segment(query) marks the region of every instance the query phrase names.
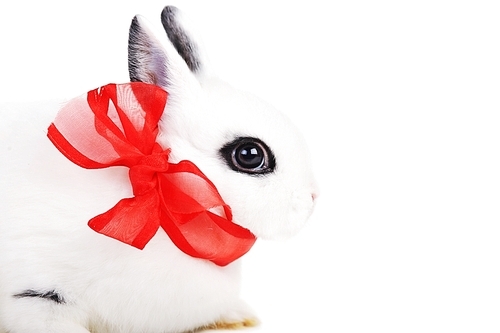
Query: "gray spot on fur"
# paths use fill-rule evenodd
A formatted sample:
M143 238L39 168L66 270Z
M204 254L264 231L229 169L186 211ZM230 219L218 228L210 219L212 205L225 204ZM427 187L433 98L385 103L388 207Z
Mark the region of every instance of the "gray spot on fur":
M54 302L58 304L65 304L66 302L64 298L58 293L54 290L43 292L30 289L29 289L17 294L12 295L14 296L12 297L19 298L37 298L46 299Z

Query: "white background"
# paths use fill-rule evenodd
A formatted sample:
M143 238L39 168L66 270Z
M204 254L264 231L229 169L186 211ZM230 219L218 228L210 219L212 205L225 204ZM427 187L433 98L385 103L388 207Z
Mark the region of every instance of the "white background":
M310 145L321 194L309 225L293 240L275 243L260 241L245 258L243 296L255 309L263 323L254 332L500 332L500 12L493 1L311 1L299 2L173 1L199 26L214 69L229 82L264 98L288 114L303 131ZM107 83L127 82L127 35L131 18L140 12L160 28L159 14L166 3L162 1L3 1L0 5L0 100L17 102L70 98Z

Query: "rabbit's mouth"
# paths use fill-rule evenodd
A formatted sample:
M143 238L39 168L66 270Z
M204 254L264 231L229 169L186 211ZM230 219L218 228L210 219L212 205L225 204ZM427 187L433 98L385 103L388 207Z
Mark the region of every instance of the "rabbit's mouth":
M285 237L289 237L293 236L297 233L304 227L312 213L314 209L315 205L316 194L305 191L298 191L293 194L292 201L292 208L289 214L289 222L288 227L289 233Z
M260 219L259 227L249 228L257 237L268 240L285 240L290 238L297 234L307 223L308 220L314 209L316 194L303 190L305 191L297 191L293 192L290 198L282 201L283 205L273 207L269 206L268 219L267 217L263 222L261 217Z

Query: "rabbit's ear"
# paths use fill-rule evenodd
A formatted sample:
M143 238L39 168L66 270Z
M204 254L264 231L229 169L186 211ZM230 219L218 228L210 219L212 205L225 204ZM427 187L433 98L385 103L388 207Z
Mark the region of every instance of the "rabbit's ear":
M164 28L170 41L174 46L178 53L184 60L191 71L195 74L200 74L204 68L206 61L202 57L203 52L200 49L200 45L196 43L192 33L192 29L188 29L189 26L179 10L173 6L166 6L161 13L161 21Z
M135 16L131 24L129 32L128 61L130 79L132 82L138 81L156 85L164 88L171 92L181 90L190 82L196 81L188 65L175 49L173 45L164 38L165 42L161 42L163 36L154 34L154 29L149 25L147 21L140 16Z

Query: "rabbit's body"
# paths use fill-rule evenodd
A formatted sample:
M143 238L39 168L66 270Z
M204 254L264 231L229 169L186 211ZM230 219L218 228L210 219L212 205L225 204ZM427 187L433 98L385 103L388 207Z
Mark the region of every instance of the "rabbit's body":
M216 322L244 322L253 316L239 297L240 277L240 259L222 268L206 260L190 257L176 247L161 228L142 251L95 232L86 225L89 219L109 209L121 199L133 196L126 167L117 167L95 170L84 169L68 161L46 137L46 130L61 105L37 106L29 110L2 109L1 152L4 157L0 173L0 332L19 333L147 332L152 333L178 332L195 329ZM193 161L213 183L233 211L235 222L252 231L257 237L274 238L292 235L303 225L313 208L314 182L310 172L307 151L300 135L284 116L252 96L235 90L194 68L188 59L179 57L173 45L156 40L142 20L135 18L131 28L131 77L133 81L149 81L145 77L156 77L162 79L149 82L163 87L169 94L166 110L159 124L158 144L173 149L169 159L174 163L184 160ZM276 158L276 168L264 174L249 174L231 169L221 154L221 149L240 137L257 138L268 144ZM162 18L173 20L169 24L177 24L175 10L167 6ZM157 58L150 60L153 65L160 61L161 69L151 68L155 75L148 75L147 54ZM141 50L144 39L153 45L153 50Z
M10 141L1 149L9 162L2 165L0 195L3 215L0 225L0 324L8 332L44 332L48 316L60 321L61 332L79 332L77 326L93 328L97 332L174 332L197 327L234 314L233 320L241 320L250 315L238 300L239 278L239 262L221 268L209 262L189 257L175 247L161 230L142 251L94 232L87 225L87 220L114 205L119 199L132 196L126 168L87 170L79 167L66 160L47 139L43 130L24 132L22 141ZM30 290L39 294L48 293L59 300L37 297L12 297Z

